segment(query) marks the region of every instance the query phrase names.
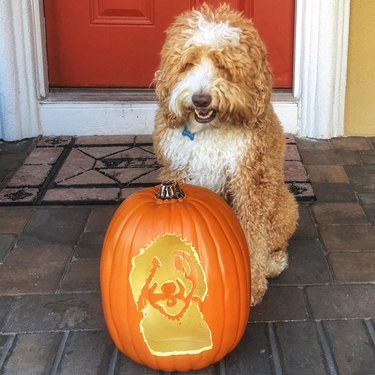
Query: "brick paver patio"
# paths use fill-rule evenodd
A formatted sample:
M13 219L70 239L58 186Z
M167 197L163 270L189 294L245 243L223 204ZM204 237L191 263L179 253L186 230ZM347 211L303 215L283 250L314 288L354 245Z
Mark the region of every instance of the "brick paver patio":
M41 139L28 140L12 144L0 142L0 196L3 204L0 208L0 374L162 374L136 364L117 351L108 335L102 315L99 285L99 264L102 240L109 221L121 199L140 186L156 183L156 166L149 137L141 136L136 138L100 137ZM284 374L342 374L375 375L375 334L373 318L375 313L375 138L340 138L327 141L297 139L297 147L289 137L287 170L290 176L306 167L308 175L291 178L298 184L311 182L313 190L303 190L311 197L316 193L317 201L299 200L300 218L298 229L290 243L290 268L279 277L270 281L270 287L262 303L252 309L247 331L239 346L222 361L196 373L201 375Z

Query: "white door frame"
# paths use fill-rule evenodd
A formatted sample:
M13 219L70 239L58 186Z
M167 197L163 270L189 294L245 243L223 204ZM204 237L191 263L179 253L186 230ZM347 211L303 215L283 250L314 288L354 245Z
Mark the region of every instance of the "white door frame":
M13 140L40 135L146 134L152 131L154 114L157 107L157 103L105 101L72 101L52 100L48 98L48 84L46 44L43 8L43 0L14 0L0 2L0 45L5 46L5 53L0 54L0 77L5 77L0 83L0 139ZM286 131L303 136L322 138L344 135L344 113L350 7L350 0L296 0L296 21L293 95L276 95L273 99L273 103Z

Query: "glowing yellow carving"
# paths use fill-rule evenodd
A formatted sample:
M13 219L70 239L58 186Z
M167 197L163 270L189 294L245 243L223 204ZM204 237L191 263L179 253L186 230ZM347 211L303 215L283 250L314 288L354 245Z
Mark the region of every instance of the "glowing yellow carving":
M132 269L129 276L129 280L137 309L143 313L143 318L140 323L140 328L145 342L152 354L160 356L165 356L183 354L195 354L212 348L212 339L211 332L200 309L200 305L207 296L207 285L206 276L194 247L177 235L168 233L158 237L149 245L145 248L140 250L139 254L132 259Z

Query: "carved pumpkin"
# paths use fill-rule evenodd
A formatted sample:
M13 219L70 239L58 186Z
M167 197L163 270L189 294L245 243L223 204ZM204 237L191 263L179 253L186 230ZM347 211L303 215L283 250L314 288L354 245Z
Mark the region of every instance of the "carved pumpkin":
M182 192L177 184L167 183L157 187L147 188L133 194L124 201L115 213L106 234L101 261L101 288L104 314L109 331L119 350L138 363L166 371L185 371L202 368L220 360L235 347L241 338L247 325L250 306L250 275L249 258L246 240L241 227L232 210L221 197L205 188L189 185L182 185Z

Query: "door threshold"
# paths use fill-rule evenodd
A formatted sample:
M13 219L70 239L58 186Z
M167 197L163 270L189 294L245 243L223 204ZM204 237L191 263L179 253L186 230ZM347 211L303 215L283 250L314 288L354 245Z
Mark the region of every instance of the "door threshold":
M90 89L56 88L51 88L47 96L43 101L46 102L155 102L156 100L155 89L104 89L94 88Z
M91 89L56 88L52 88L46 97L41 101L45 103L68 102L136 102L140 103L144 102L148 103L156 102L156 95L154 89L99 89L95 88ZM272 92L271 100L274 104L276 102L291 103L296 103L297 99L293 97L291 90L281 90L277 89Z

